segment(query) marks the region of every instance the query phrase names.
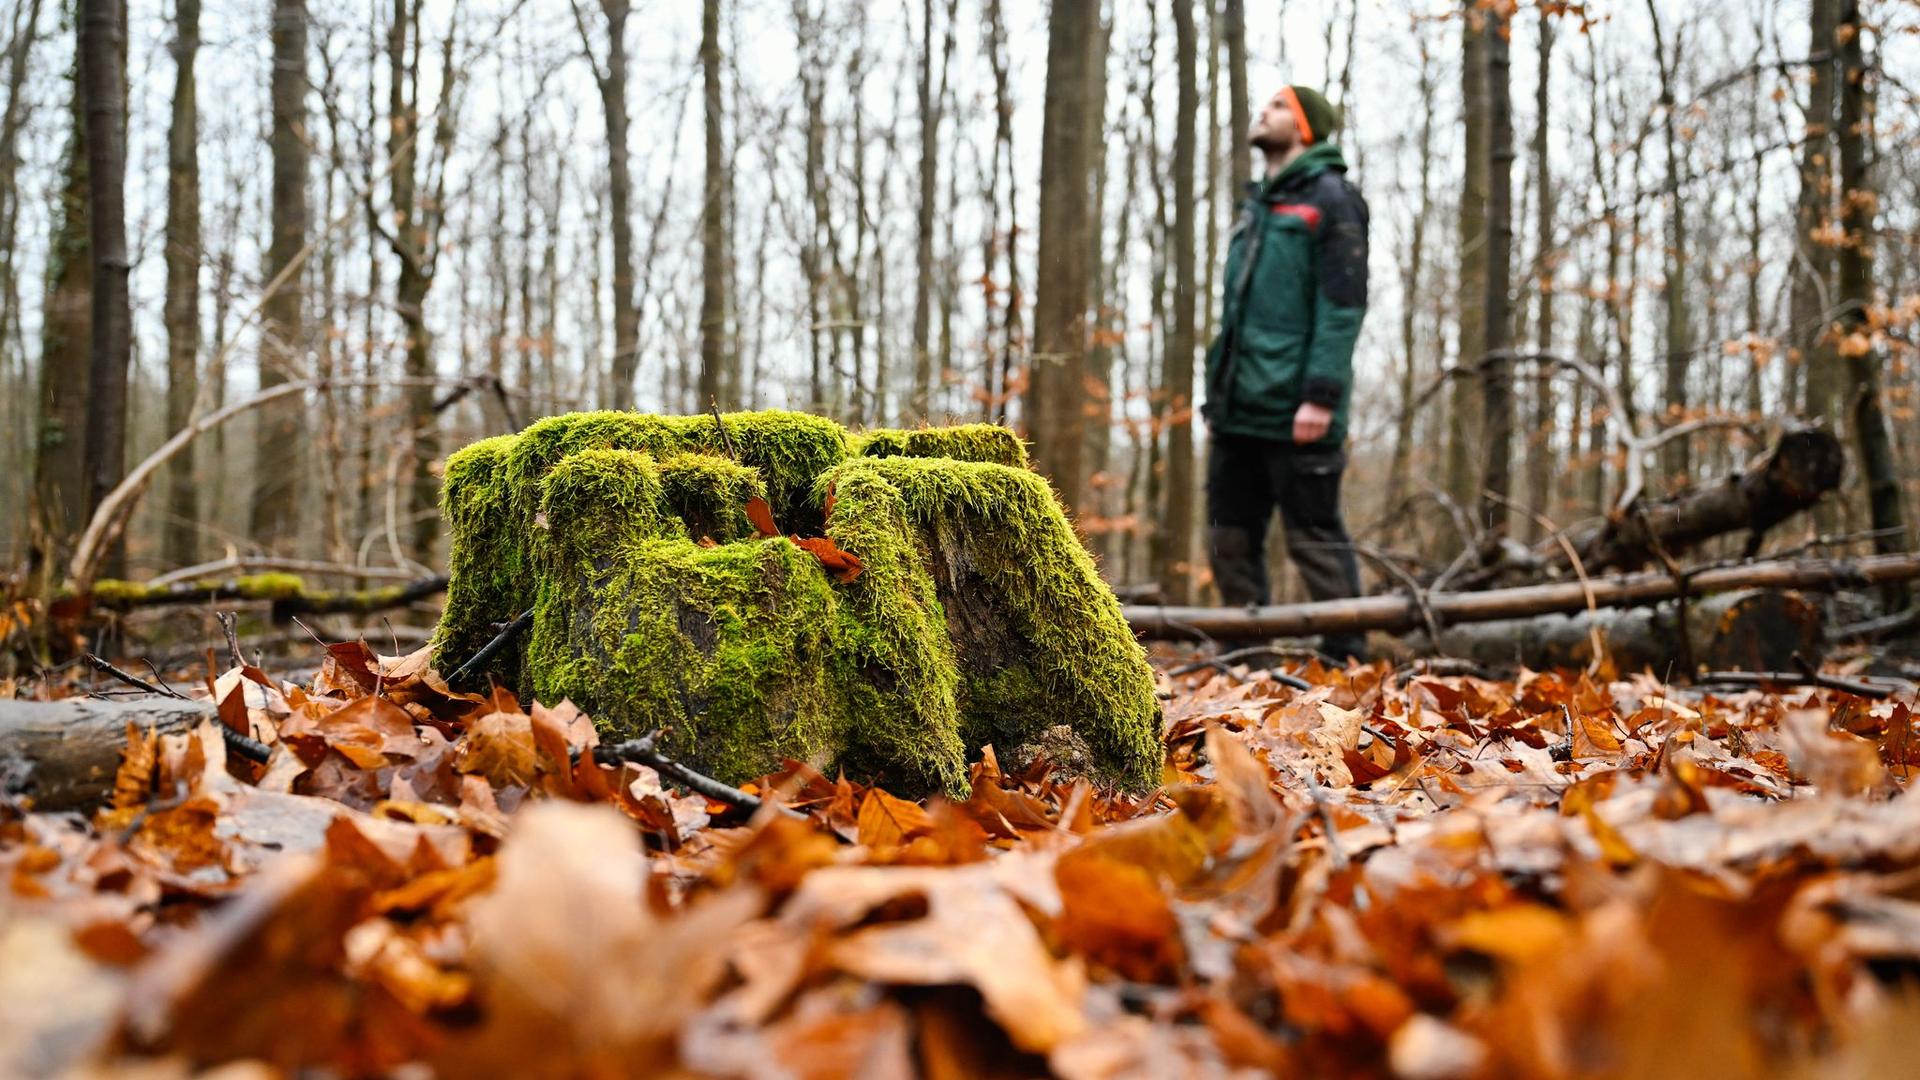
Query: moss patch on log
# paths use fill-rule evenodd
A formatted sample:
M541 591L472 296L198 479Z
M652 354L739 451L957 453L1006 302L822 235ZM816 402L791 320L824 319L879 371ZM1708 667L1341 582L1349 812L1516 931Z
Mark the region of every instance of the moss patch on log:
M522 531L511 528L505 509L505 462L518 436L502 435L475 442L448 456L444 465L441 506L453 537L449 554L449 581L443 615L432 640L436 663L448 673L478 652L496 634L492 623L517 616L526 606L528 571Z
M520 435L484 441L449 458L444 504L453 528L453 585L437 643L442 668L462 662L529 603L536 611L523 653L494 661L521 691L544 700L573 699L615 738L665 728L664 748L688 764L735 783L774 769L786 756L838 766L904 790L966 792L966 754L988 743L1010 750L1065 722L1084 738L1102 778L1138 790L1155 782L1161 757L1158 706L1145 656L1043 479L1027 469L1024 444L1008 430L987 425L847 435L820 417L768 412L725 417L737 461L724 456L713 418L590 413L539 421ZM744 516L744 504L757 494L770 500L783 531L827 535L866 566L850 583L830 580L813 556L784 537L760 538Z
M1161 760L1160 714L1150 667L1115 598L1069 525L1045 479L1027 469L946 459L900 457L850 460L821 479L837 493L828 529L833 536L843 516L838 493L871 477L897 490L914 534L902 557L916 559L934 587L960 675L957 705L962 739L968 748L1019 746L1064 721L1087 740L1102 779L1125 787L1144 788L1156 781Z
M875 458L893 457L948 458L961 461L999 464L1022 469L1030 467L1026 445L1014 432L1000 425L984 423L935 428L901 429L872 429L849 436L856 456Z

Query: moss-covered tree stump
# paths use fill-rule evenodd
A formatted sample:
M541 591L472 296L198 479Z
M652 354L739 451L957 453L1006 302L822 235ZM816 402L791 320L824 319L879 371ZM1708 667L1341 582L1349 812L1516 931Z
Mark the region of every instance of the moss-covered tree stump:
M447 461L444 500L453 538L448 604L434 642L443 671L466 661L524 608L536 613L522 649L502 653L487 673L540 700L573 699L613 737L664 729L663 748L684 762L734 783L776 769L782 757L822 762L905 789L964 793L967 756L990 744L1010 751L1063 724L1070 728L1105 781L1136 789L1155 782L1161 758L1159 710L1145 656L1045 481L1027 467L1024 445L1009 430L989 425L848 434L830 420L779 411L678 418L607 412L561 416L465 448ZM785 536L761 537L744 512L751 498L766 498L784 531L828 537L865 566L852 580L835 581L812 554Z

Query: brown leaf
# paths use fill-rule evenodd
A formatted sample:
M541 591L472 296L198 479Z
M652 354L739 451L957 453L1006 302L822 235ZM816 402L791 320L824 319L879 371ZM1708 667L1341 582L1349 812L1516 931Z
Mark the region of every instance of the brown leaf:
M748 519L761 537L768 538L781 535L768 502L760 496L752 496L746 502L744 508Z
M790 538L794 543L814 556L832 579L843 584L856 580L864 570L864 565L858 557L840 548L830 537L802 537L796 536Z
M472 721L460 742L455 768L462 773L483 775L493 787L530 786L539 774L534 730L531 718L526 713L493 711Z
M925 810L918 805L895 797L878 788L869 790L861 800L857 821L859 843L871 848L899 847L913 837L932 831L933 825Z

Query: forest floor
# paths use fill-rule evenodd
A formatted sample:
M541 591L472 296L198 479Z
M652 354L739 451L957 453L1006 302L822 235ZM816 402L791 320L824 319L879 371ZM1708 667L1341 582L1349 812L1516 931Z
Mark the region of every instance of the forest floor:
M594 764L592 723L569 706L522 711L510 696L451 693L419 654L381 658L361 645L333 646L310 684L295 687L243 666L207 681L224 717L274 748L264 767L229 756L217 731L130 741L110 805L89 818L0 810L0 1074L169 1077L229 1062L224 1078L309 1065L332 1075L563 1076L1162 1076L1265 1072L1366 1076L1883 1075L1912 1069L1906 1033L1920 1012L1920 799L1905 790L1920 753L1911 693L1878 700L1815 686L1705 694L1637 675L1613 679L1528 673L1507 682L1376 666L1302 670L1306 691L1245 667L1161 676L1168 725L1165 785L1140 799L1099 792L1042 762L1017 772L988 755L973 767L970 799L916 803L797 764L752 786L799 811L755 814L665 788L651 769Z

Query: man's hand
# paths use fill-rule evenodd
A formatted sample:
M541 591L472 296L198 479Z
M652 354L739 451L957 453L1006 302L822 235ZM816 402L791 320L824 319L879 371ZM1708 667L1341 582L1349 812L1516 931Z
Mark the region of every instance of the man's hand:
M1323 405L1306 401L1299 406L1294 417L1293 432L1293 441L1297 444L1307 444L1316 442L1326 435L1330 427L1333 416L1332 410Z

